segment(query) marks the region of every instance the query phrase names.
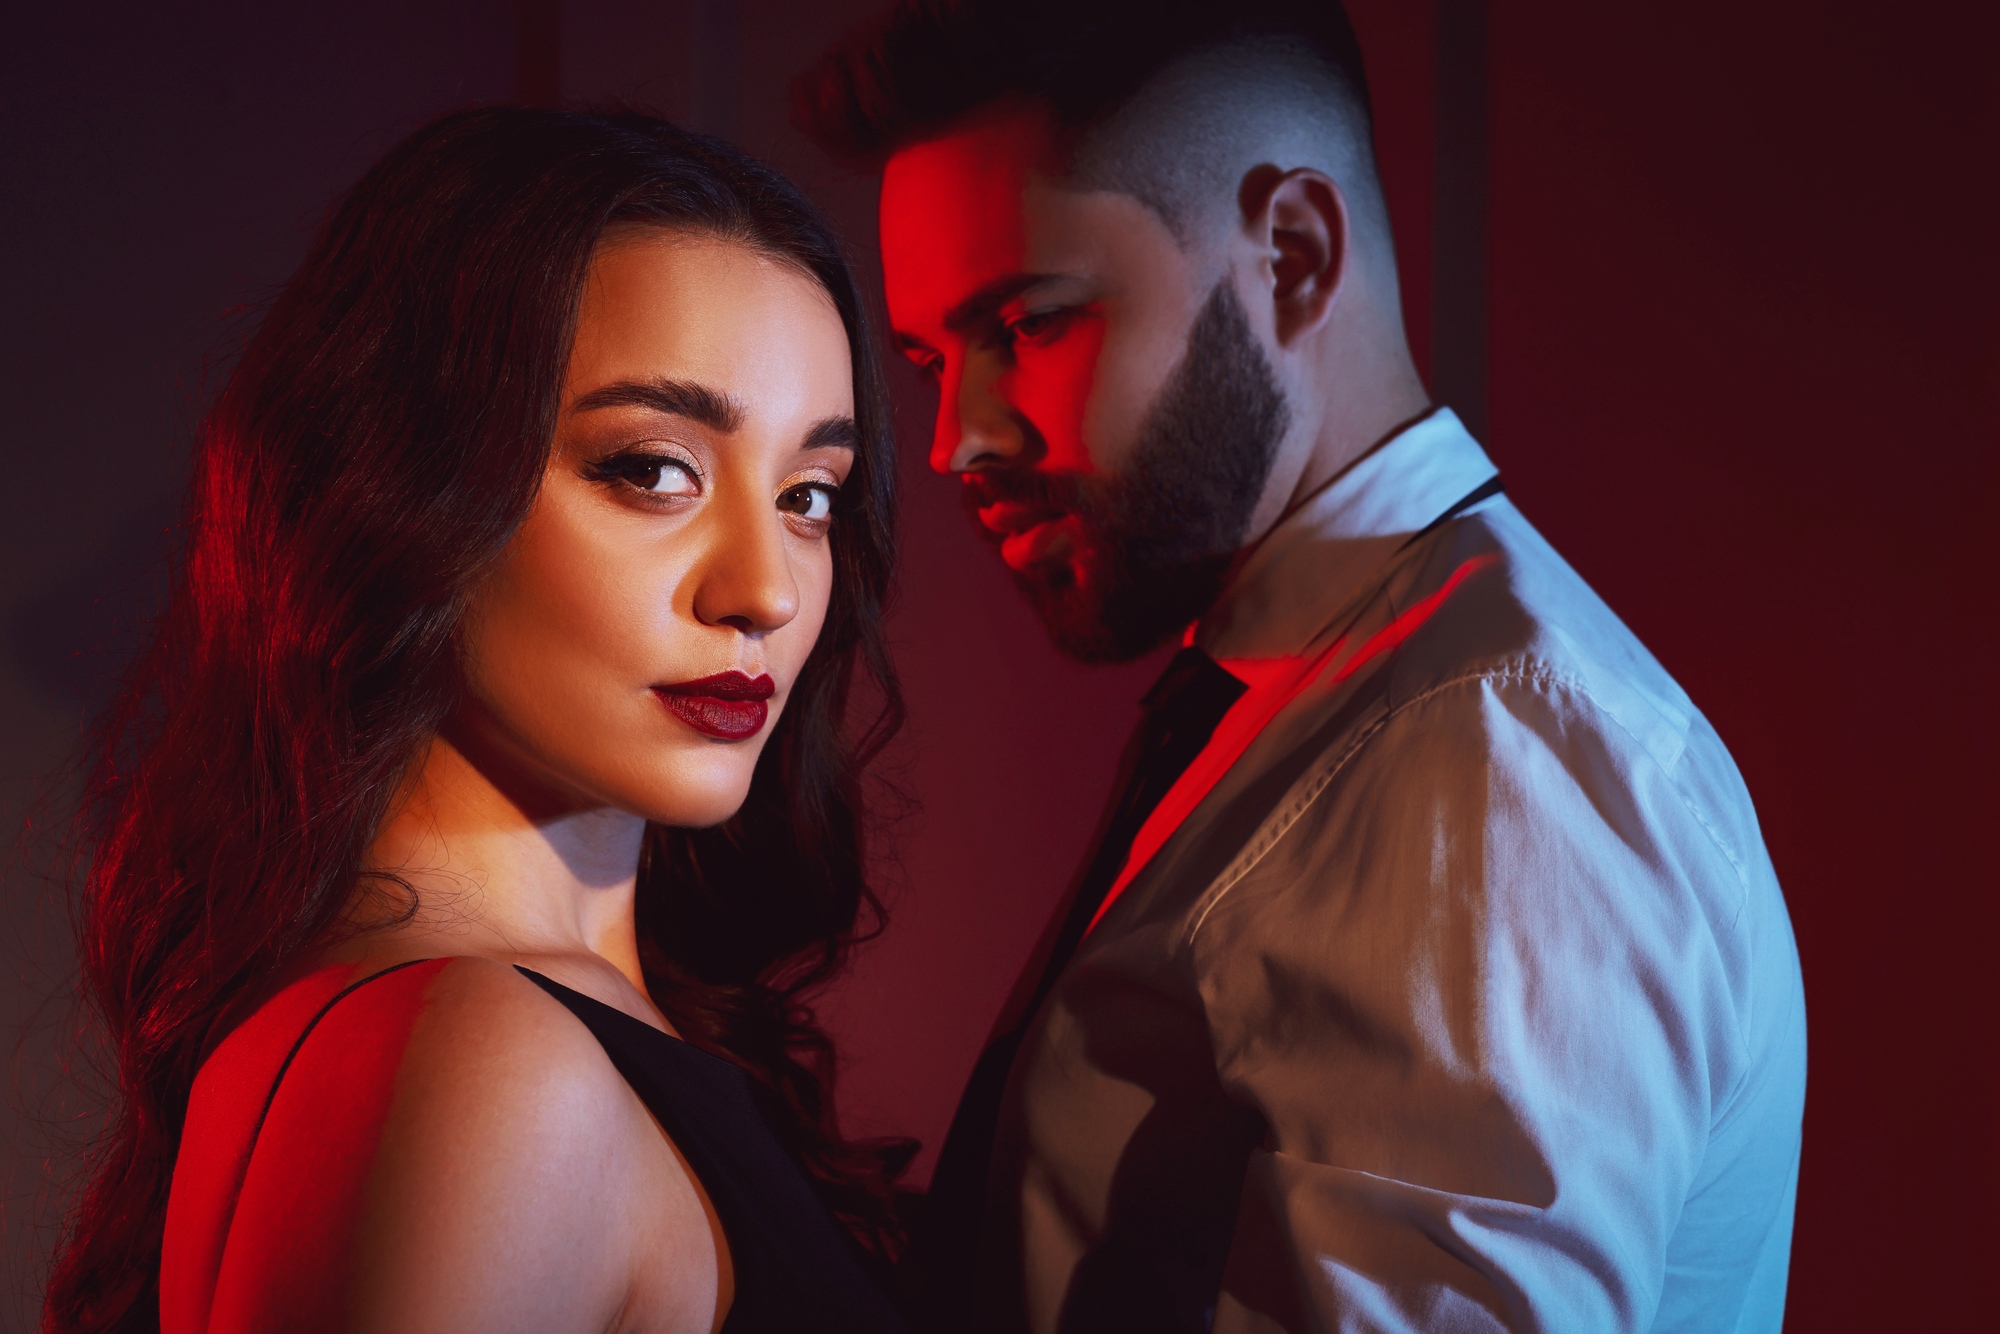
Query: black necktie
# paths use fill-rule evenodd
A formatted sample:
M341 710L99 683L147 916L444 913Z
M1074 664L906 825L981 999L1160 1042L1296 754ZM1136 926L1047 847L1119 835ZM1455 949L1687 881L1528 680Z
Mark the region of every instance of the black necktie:
M1183 648L1142 700L1142 717L1126 754L1120 793L1075 889L1056 941L1030 1000L1015 1024L986 1048L972 1074L940 1155L910 1263L918 1288L918 1313L926 1327L955 1329L954 1312L970 1288L984 1205L986 1181L1004 1087L1025 1032L1077 948L1125 863L1139 828L1206 745L1222 718L1247 687L1198 648Z

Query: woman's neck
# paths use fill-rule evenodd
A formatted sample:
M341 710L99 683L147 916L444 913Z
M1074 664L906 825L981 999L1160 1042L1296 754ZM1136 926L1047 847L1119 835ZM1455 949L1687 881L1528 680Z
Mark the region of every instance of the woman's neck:
M434 739L417 774L408 782L370 849L367 876L356 893L350 916L430 955L482 955L506 959L591 954L610 963L644 994L634 923L634 890L644 824L642 818L610 807L525 801L505 788L449 740ZM402 921L411 904L394 882L402 881L415 896L415 912Z

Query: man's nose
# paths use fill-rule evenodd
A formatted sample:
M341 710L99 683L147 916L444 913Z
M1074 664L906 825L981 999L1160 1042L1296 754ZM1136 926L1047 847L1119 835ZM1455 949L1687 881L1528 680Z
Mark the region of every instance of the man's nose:
M941 385L937 417L929 462L935 472L945 475L960 474L1015 460L1023 448L1021 432L1001 391L999 368L984 366L977 357L948 361Z
M704 624L730 627L748 635L768 634L789 623L799 612L800 593L783 537L781 516L768 497L750 495L738 504L717 507L712 513L712 544L698 573L693 605L694 615Z

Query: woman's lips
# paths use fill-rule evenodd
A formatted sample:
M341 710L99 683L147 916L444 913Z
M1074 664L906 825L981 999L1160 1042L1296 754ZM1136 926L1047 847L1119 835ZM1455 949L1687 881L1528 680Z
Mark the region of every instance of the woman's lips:
M725 740L744 740L762 730L768 716L767 700L776 692L773 679L767 674L752 678L740 672L732 671L690 681L652 687L655 694L672 713L699 732Z

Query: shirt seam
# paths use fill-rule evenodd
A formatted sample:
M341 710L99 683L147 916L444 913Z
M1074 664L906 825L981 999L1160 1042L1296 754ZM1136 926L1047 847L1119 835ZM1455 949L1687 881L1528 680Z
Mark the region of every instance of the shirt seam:
M1274 817L1268 817L1253 837L1255 842L1227 867L1196 904L1194 919L1183 938L1190 947L1215 906L1261 862L1361 749L1395 717L1442 692L1475 680L1542 680L1540 674L1524 671L1497 672L1480 668L1437 683L1414 696L1388 708L1355 735L1352 741L1330 761L1325 761L1297 782Z
M1497 670L1490 668L1470 670L1432 685L1413 696L1384 710L1329 762L1325 762L1298 782L1275 814L1259 827L1253 842L1215 881L1196 904L1193 919L1183 935L1184 946L1191 949L1213 909L1263 860L1358 753L1396 717L1442 693L1470 683L1543 686L1574 693L1588 703L1592 710L1617 727L1667 780L1681 804L1730 868L1739 894L1727 930L1737 932L1750 890L1744 871L1713 826L1692 803L1682 786L1648 748L1578 680L1550 669L1520 668ZM1744 1015L1735 1015L1738 1040L1747 1045Z

